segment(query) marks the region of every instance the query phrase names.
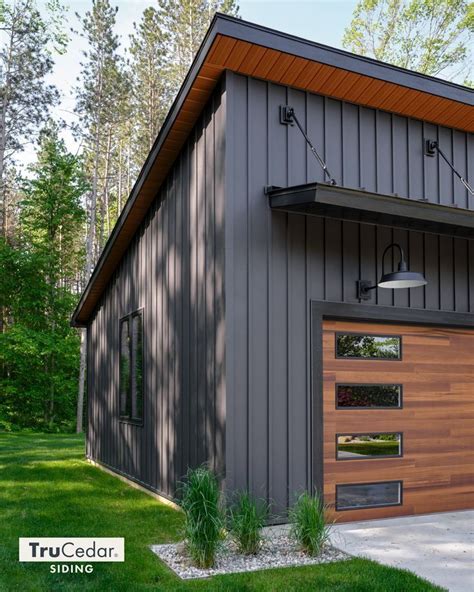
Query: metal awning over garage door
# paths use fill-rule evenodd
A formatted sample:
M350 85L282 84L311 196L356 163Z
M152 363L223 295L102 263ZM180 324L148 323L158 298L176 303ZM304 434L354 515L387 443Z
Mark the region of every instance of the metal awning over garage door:
M474 454L472 445L474 434L474 329L387 324L338 320L324 320L322 333L323 367L323 486L326 503L335 508L338 522L474 508Z
M317 182L285 188L266 188L271 208L275 210L328 217L403 228L461 237L474 238L474 211L450 206L436 204L422 200L404 198L394 195L386 195Z

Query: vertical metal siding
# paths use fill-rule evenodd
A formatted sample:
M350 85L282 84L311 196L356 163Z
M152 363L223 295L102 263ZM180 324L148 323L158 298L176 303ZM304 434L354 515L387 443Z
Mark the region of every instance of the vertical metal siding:
M466 191L443 162L423 156L423 137L438 138L444 150L462 171L474 171L474 143L470 135L230 73L227 77L228 104L227 199L226 227L227 279L227 394L227 479L229 488L250 488L255 494L272 500L277 510L285 509L296 491L311 486L310 458L311 434L309 369L310 327L310 300L356 302L355 282L360 276L375 282L381 272L381 255L386 245L395 240L404 246L413 269L423 270L430 284L424 289L395 291L379 290L374 295L375 304L406 308L474 312L474 241L332 219L271 212L263 191L265 185L285 186L324 179L297 128L280 125L278 107L290 103L340 184L440 203L468 206Z
M174 496L177 482L190 467L209 460L220 471L224 470L225 440L225 384L224 222L225 92L222 85L209 102L156 200L113 276L96 310L88 331L88 377L89 399L88 456L168 496ZM119 345L119 319L124 315L142 307L144 312L144 423L143 427L121 422L118 418Z

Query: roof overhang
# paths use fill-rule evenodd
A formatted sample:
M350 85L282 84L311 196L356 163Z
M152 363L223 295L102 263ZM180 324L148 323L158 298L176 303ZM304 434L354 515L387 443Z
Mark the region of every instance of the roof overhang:
M323 95L470 132L474 132L474 91L462 86L399 68L223 15L218 14L214 18L184 82L169 112L123 210L107 242L86 288L72 317L72 325L86 326L106 286L154 199L223 72L228 70Z
M362 190L330 185L323 183L312 183L286 188L267 188L271 209L293 213L323 216L333 218L401 228L468 238L474 238L474 211L431 203L424 200L415 200L392 195L385 195Z

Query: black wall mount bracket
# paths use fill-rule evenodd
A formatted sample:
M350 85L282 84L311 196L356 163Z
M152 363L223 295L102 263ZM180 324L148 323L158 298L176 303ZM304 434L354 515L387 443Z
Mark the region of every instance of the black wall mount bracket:
M436 140L425 138L425 155L427 156L434 157L436 154L436 150L438 147L438 143Z
M281 105L280 108L280 123L286 125L294 125L294 110L292 107L285 105Z

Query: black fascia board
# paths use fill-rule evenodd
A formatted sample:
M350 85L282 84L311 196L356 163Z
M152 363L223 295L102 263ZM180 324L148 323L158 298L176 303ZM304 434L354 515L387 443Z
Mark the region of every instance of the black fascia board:
M370 77L389 82L474 106L474 90L462 85L423 74L325 45L232 17L217 12L212 26L216 26L216 32L245 41L332 66Z

